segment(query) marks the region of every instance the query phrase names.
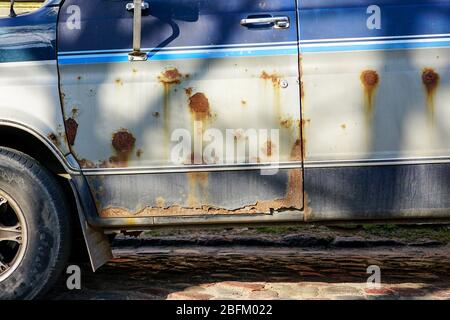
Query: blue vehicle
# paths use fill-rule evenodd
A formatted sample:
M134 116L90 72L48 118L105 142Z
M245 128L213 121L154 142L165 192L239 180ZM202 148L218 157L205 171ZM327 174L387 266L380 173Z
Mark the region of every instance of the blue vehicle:
M126 231L142 231L150 228L246 224L372 222L449 222L450 213L450 0L97 0L48 0L35 12L0 18L0 298L21 299L42 297L66 265L71 250L86 245L94 271L112 258L108 235Z

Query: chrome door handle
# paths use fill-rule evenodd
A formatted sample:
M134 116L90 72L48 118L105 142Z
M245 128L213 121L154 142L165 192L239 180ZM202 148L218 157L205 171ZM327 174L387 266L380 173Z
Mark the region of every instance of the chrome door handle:
M129 11L133 11L135 7L134 3L132 2L126 4L126 10ZM149 9L149 3L144 1L141 4L141 11L148 9Z
M285 16L277 16L279 17L274 17L248 18L242 19L240 23L242 26L249 27L271 27L277 29L286 29L290 27L290 21L289 17Z

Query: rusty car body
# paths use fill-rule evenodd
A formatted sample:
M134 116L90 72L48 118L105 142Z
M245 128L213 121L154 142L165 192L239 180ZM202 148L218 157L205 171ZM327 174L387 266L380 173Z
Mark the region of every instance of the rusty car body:
M0 132L4 132L2 143L28 153L66 180L77 207L94 270L110 258L105 233L164 227L240 224L373 221L450 221L450 0L232 0L224 1L202 0L54 0L32 13L0 20ZM174 164L172 150L180 141L173 138L173 132L182 128L201 143ZM277 140L268 135L258 135L255 155L235 156L235 150L248 148L249 135L266 129L277 131ZM208 146L208 132L215 132L226 141L225 147L205 160L201 155ZM264 174L276 167L276 173ZM141 2L142 10L133 9Z

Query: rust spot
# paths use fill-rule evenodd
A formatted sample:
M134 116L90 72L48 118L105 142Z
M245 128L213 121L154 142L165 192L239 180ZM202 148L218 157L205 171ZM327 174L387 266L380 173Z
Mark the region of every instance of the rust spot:
M189 87L184 89L187 96L190 97L192 95L193 89L192 87Z
M79 76L78 75L77 80L81 80L82 78L83 77Z
M142 156L143 152L143 150L142 149L138 149L136 152L136 155L138 158Z
M123 81L120 79L116 79L115 82L117 85L122 86L123 86Z
M122 153L126 153L130 152L133 148L136 140L130 132L129 132L125 129L121 129L113 134L112 143L112 145L117 152Z
M364 87L365 97L365 103L367 114L368 120L369 120L372 114L374 105L374 94L379 84L380 80L380 78L377 72L373 70L366 70L361 73L360 79Z
M134 74L138 73L138 70L134 68L133 67L132 71Z
M280 122L281 126L285 128L291 128L293 124L293 122L294 122L292 118L288 118L290 119L282 119Z
M195 120L199 120L199 121L207 119L211 117L209 100L208 99L203 93L197 93L195 94L189 98L189 106L191 113L195 116Z
M273 85L277 87L279 86L280 78L280 76L275 73L271 74L265 71L263 71L260 76L260 78L264 80L268 80L272 81Z
M79 160L78 161L79 165L83 168L94 168L96 167L94 163L92 161L85 159L81 159Z
M303 150L302 145L304 144L301 139L297 139L294 143L294 144L291 150L290 159L293 161L302 161L302 156Z
M174 68L168 68L170 69L166 69L158 78L159 81L165 84L177 84L181 83L182 76L178 69Z
M347 124L342 124L341 127L344 131L345 130L347 126L345 125Z
M59 146L60 146L60 142L57 135L55 133L51 133L47 135L48 139L50 139L54 145Z
M73 107L71 111L72 113L72 117L75 118L78 116L79 110L77 107Z
M152 115L153 117L158 118L160 115L160 113L158 112L153 112Z
M275 146L271 140L268 140L263 147L262 150L268 157L271 157L275 148Z
M241 105L242 107L246 107L247 105L247 101L243 100L241 100Z
M109 159L112 164L119 166L127 166L128 158L135 145L136 140L132 134L125 129L121 129L113 134L112 141L112 145L116 152L116 156L113 156Z
M73 146L75 143L78 127L78 123L73 118L69 118L65 120L65 124L67 135L67 141L69 144L69 145Z
M440 77L439 75L434 69L430 68L424 68L422 74L422 81L425 87L427 96L426 102L429 113L429 114L431 121L434 117L434 99L435 93L439 83Z

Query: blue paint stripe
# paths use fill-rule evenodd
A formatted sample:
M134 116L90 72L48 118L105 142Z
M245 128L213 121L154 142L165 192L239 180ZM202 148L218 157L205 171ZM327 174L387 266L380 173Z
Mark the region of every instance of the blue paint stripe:
M300 46L300 52L331 52L354 51L373 51L382 50L405 49L430 48L445 47L450 47L450 39L449 39L445 41L421 42L409 42L387 43L382 43L362 44L358 43L345 45L321 46L308 45Z
M167 52L168 51L150 52L148 55L149 60L159 61L170 60L193 59L213 59L243 57L275 56L288 55L294 55L298 53L298 49L296 45L269 48L249 49L229 49L225 50L217 49L186 51L181 52L177 51ZM439 41L415 41L414 40L396 41L362 42L354 42L343 44L300 44L300 51L305 53L324 52L368 51L400 49L432 48L443 47L450 47L450 38L446 38ZM88 54L68 55L60 54L58 60L61 65L74 64L84 64L103 63L128 62L128 55L124 53L101 53L99 54Z
M298 54L298 50L297 46L292 46L288 47L258 50L225 51L215 50L191 52L177 52L169 53L165 52L149 53L148 56L149 60L159 61L164 60L196 59L230 58L235 57L245 57L266 56L289 55ZM128 62L128 54L95 54L93 55L58 56L60 65L69 64L106 63L119 62Z

